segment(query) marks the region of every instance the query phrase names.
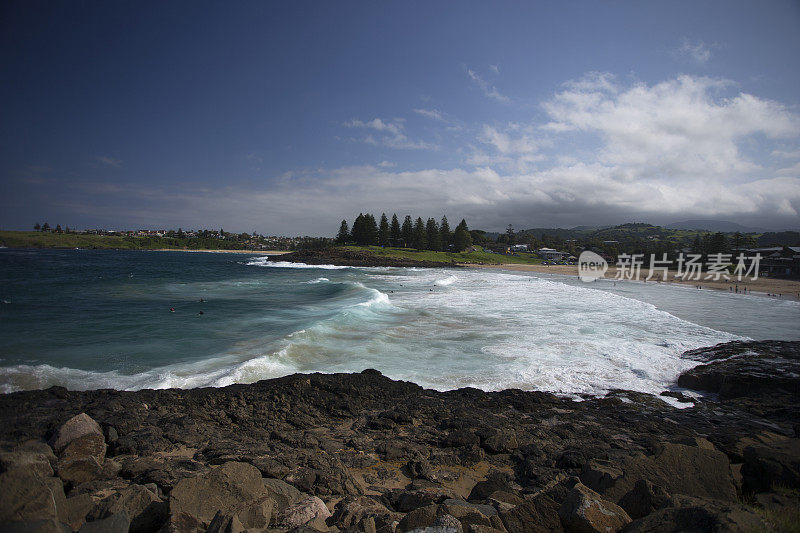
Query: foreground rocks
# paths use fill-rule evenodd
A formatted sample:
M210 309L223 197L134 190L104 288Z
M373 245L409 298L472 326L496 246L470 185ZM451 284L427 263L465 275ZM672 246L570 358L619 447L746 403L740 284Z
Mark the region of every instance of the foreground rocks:
M705 363L680 377L682 383L713 393L687 409L676 409L655 396L618 390L604 397L577 402L544 393L513 390L491 393L468 389L440 393L386 378L374 370L344 375L299 375L218 389L72 392L59 387L0 396L0 531L115 531L152 532L329 531L400 532L414 531L507 532L546 531L777 531L796 520L800 482L800 450L797 384L800 377L790 369L800 354L800 343L731 343L687 354ZM766 386L770 375L777 376L773 387Z

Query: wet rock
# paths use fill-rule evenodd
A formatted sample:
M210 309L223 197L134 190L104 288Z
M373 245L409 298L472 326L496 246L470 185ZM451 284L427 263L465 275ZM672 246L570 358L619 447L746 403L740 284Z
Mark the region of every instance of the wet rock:
M675 505L652 513L629 524L625 529L625 533L670 533L676 531L698 531L701 527L703 531L736 532L768 531L773 530L758 514L736 503L701 499L678 495L675 499Z
M609 533L620 531L626 524L630 523L631 519L626 512L615 504L604 499L597 493L580 483L575 485L561 505L558 512L565 530L570 531L592 533Z
M679 386L695 390L715 392L725 399L783 391L795 397L800 397L800 387L798 387L798 375L800 375L800 351L797 347L797 342L767 341L757 344L758 348L754 350L754 344L735 342L718 345L712 348L704 348L683 353L683 357L706 361L710 361L710 364L701 365L682 373L678 380Z
M225 533L237 531L262 531L269 527L273 514L275 502L267 496L263 496L258 499L246 502L229 509L217 511L208 528L206 533Z
M443 445L447 447L466 447L474 445L480 445L480 437L472 431L468 430L456 430L449 433L443 441Z
M453 516L460 522L464 530L468 530L470 525L475 525L488 527L492 527L492 523L489 517L481 511L485 511L496 516L496 510L490 506L480 506L483 508L478 508L478 506L473 504L462 503L457 500L448 500L439 506L439 513L445 515Z
M594 459L585 464L580 476L581 481L587 486L598 492L602 492L614 486L617 481L625 475L622 470L614 466L610 461Z
M61 426L51 443L53 449L58 455L74 440L87 435L96 434L103 438L103 433L98 423L85 413L80 413L70 419Z

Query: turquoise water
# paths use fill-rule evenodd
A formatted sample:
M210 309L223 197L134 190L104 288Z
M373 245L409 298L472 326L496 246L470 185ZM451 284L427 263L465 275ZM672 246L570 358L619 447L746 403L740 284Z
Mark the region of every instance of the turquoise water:
M670 385L679 373L695 364L679 357L684 350L740 338L798 339L800 306L797 302L655 284L598 282L586 285L570 277L473 270L311 267L270 262L256 255L170 252L65 250L0 250L0 392L60 385L75 389L114 387L123 389L216 386L268 378L300 371L341 372L376 368L393 378L406 379L441 390L470 385L487 390L515 387L573 394L599 394L616 387L657 393Z

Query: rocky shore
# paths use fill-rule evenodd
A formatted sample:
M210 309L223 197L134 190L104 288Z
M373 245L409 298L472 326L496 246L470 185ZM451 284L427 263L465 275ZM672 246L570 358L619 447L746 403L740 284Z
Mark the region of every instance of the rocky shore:
M358 374L300 375L216 389L75 392L57 388L0 395L0 531L212 531L516 532L563 531L781 531L797 527L800 478L800 342L736 342L685 354L703 363L680 377L680 386L705 393L696 401L677 391L664 393L694 406L680 410L651 395L624 391L578 402L545 393L514 390L486 393L472 388L440 393L386 378L372 369Z
M334 247L321 250L303 250L274 256L270 256L270 260L302 263L314 265L329 264L344 266L380 267L384 266L397 267L439 268L446 267L459 267L455 264L440 262L380 256L366 252L349 250Z

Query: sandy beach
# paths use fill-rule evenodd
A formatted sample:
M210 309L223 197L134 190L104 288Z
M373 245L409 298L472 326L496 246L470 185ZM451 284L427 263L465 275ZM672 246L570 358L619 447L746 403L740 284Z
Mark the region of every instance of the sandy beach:
M742 282L719 280L682 281L675 278L676 271L669 271L667 283L693 287L699 286L703 289L712 289L726 291L736 290L737 285L740 291L746 289L755 293L762 293L766 295L780 295L780 297L800 300L800 281L776 278L760 277L755 280L748 279ZM579 271L577 265L542 265L520 264L487 265L482 264L462 264L461 267L497 269L513 271L536 272L577 276ZM611 266L605 274L605 279L612 279L617 275L616 267ZM642 269L642 279L646 278L646 270ZM652 280L647 283L660 283L660 281Z

